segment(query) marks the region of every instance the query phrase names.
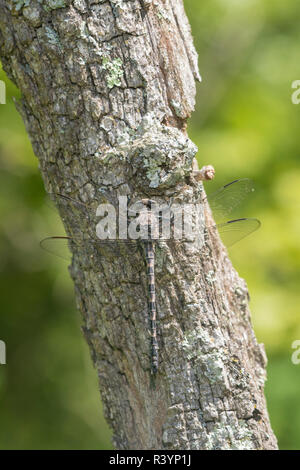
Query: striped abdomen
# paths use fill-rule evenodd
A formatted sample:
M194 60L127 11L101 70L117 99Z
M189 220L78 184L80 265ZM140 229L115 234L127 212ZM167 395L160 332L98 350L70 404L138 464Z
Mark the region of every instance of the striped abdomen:
M156 316L156 306L155 283L155 276L154 265L155 261L154 256L154 247L152 241L147 241L145 246L146 254L147 269L148 285L148 293L149 297L148 304L150 321L151 339L151 359L152 371L155 375L158 369L158 344L157 339Z

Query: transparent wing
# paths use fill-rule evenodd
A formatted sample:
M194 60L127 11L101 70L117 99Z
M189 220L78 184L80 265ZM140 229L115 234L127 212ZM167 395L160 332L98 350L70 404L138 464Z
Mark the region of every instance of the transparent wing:
M75 244L78 249L101 252L101 247L106 247L106 252L110 250L114 253L122 251L122 246L130 246L131 253L140 245L139 240L100 240L93 237L84 240L81 233L82 219L84 218L89 222L91 227L95 218L93 211L92 207L87 205L68 196L53 193L52 197L56 202L62 215L68 211L72 211L73 223L77 220L78 231L74 238L57 236L44 239L40 244L43 249L60 257L69 260L71 259L70 244ZM246 195L254 190L252 181L245 178L231 182L207 197L215 216L215 220L223 219L239 205ZM219 230L223 241L226 246L230 246L237 242L256 230L260 227L260 223L257 219L251 218L241 218L239 219L231 220L210 228ZM159 223L165 219L170 220L163 211L159 217ZM94 214L96 214L96 210L94 208ZM167 207L166 212L170 211Z
M54 236L52 237L48 237L44 239L40 242L40 247L44 250L59 257L68 261L71 259L70 244L72 239L70 237L58 236Z
M96 226L99 221L99 217L96 215L97 207L101 202L96 202L91 206L65 195L52 193L50 196L53 203L52 205L54 208L56 203L63 220L65 214L70 213L72 214L72 224L75 238L81 238L81 227L87 225L82 222L86 222L89 228L90 236L92 239L96 233ZM118 208L116 204L109 203L114 207L117 207L116 214L118 223L123 217L123 227L127 227L129 230L129 225L132 220L138 218L139 224L148 226L148 223L152 223L153 230L156 234L159 225L163 219L168 221L167 216L162 217L162 214L168 214L169 210L168 206L166 204L162 207L162 211L157 213L153 210L153 215L150 222L149 215L145 201L153 202L152 204L156 205L155 201L145 199L143 200L135 201L131 206L128 204L126 212L126 207L121 208L125 213L118 213ZM123 240L118 240L118 242L123 242ZM89 234L85 234L86 238ZM138 226L136 231L139 231Z
M254 191L254 186L252 181L247 178L241 178L233 181L223 186L213 193L205 197L204 201L208 201L213 213L214 219L217 223L220 222L225 221L232 212L246 199L248 195ZM191 215L195 215L195 211L198 210L197 205L190 204L184 205L176 204L166 204L159 213L159 221L166 221L180 215L184 212ZM155 213L155 203L153 207Z
M42 249L63 259L70 261L72 257L71 250L73 244L76 250L83 250L91 256L96 254L101 255L105 250L106 255L110 252L115 255L117 254L121 255L126 250L132 254L138 250L141 245L138 240L99 240L87 239L85 240L62 236L54 236L43 239L40 243Z
M102 219L100 215L97 215L97 210L101 204L107 204L106 198L101 201L94 201L89 204L76 200L69 196L65 195L52 193L50 197L53 202L53 206L58 209L63 222L72 219L72 232L67 234L76 240L79 239L88 238L92 240L97 240L97 227ZM105 207L102 215L105 216Z
M66 213L71 212L73 217L77 218L77 217L86 219L90 222L93 215L93 207L86 204L80 201L78 201L69 196L56 193L49 193L49 199L47 203L48 206L54 209L58 208L60 213L63 218ZM96 211L94 211L94 216L95 218Z
M242 178L233 181L220 188L215 192L207 196L206 200L208 201L214 217L215 221L219 222L227 218L229 214L233 212L254 189L253 183L250 179L246 178Z
M252 233L257 230L261 226L261 222L255 218L243 218L239 219L231 220L225 223L219 224L216 227L220 234L222 240L224 244L228 247L232 246L239 241Z
M238 207L249 194L254 191L254 186L252 181L247 178L242 178L233 181L223 186L213 193L208 195L206 198L213 212L216 222L224 220L232 212ZM52 193L50 194L51 200L55 202L60 211L62 217L66 211L71 211L73 217L83 218L87 220L91 223L94 223L96 215L96 207L89 205L65 195ZM168 217L170 209L176 213L172 206L168 207L167 203L160 214L160 218ZM128 216L134 216L136 212L129 207L128 207ZM143 206L142 201L137 201L140 205ZM182 210L181 208L176 210Z

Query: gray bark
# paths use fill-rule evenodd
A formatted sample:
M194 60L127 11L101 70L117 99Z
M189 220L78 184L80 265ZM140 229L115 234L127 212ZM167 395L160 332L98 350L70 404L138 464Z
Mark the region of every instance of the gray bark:
M181 0L44 0L0 0L0 55L5 71L22 92L22 98L18 105L40 165L47 192L67 194L92 206L106 201L106 195L115 200L118 195L129 195L134 199L149 197L162 201L190 202L197 200L203 189L202 184L193 178L192 163L197 149L185 134L186 122L195 105L195 79L199 79L196 54ZM126 248L119 253L106 249L100 254L74 248L71 274L74 280L78 305L83 317L83 329L98 376L106 417L114 432L114 444L119 449L275 449L276 441L270 426L263 392L266 361L263 345L257 343L251 325L246 284L236 273L219 238L212 233L202 250L191 244L179 244L176 249L158 249L156 255L156 277L158 312L158 337L160 348L160 368L156 378L150 376L146 273L144 260L140 253L133 254ZM66 212L63 220L68 234L90 231L84 215ZM206 217L210 218L209 209L203 206Z

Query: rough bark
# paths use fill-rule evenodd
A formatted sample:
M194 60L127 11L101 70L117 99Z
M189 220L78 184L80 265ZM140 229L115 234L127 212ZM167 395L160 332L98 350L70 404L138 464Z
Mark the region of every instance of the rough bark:
M47 191L66 194L92 205L124 194L138 199L149 196L159 201L172 200L187 202L198 200L203 188L192 176L192 162L197 149L185 134L186 122L194 108L195 79L199 79L196 54L181 0L44 0L0 0L0 53L4 69L23 94L18 105L38 159ZM156 264L160 368L155 380L150 373L146 275L143 255L125 249L118 253L108 249L101 253L74 249L71 273L74 280L78 305L83 317L83 328L99 378L100 388L107 419L113 429L115 447L122 449L275 449L276 440L270 427L263 391L266 360L263 346L257 343L251 325L246 284L238 276L217 236L211 234L201 251L192 244L181 244L175 249L156 249ZM84 214L65 212L64 219L67 232L72 234L89 230Z

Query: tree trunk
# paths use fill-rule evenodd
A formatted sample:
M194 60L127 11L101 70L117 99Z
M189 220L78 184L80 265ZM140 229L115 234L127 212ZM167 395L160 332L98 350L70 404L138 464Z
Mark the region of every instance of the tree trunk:
M118 195L129 195L134 200L149 197L160 202L174 200L182 203L196 201L203 190L202 184L193 178L192 164L197 148L186 136L186 121L195 106L195 79L199 79L197 60L182 0L44 0L0 0L0 53L4 69L23 94L18 105L38 159L47 191L67 195L91 205L109 200L116 201ZM270 426L263 391L266 361L263 345L258 345L251 326L247 287L234 270L218 237L212 234L202 251L192 244L180 244L175 248L156 249L156 284L158 317L159 371L155 377L150 372L146 269L143 256L126 248L117 252L107 248L90 256L89 249L73 248L71 274L74 280L78 305L83 317L83 329L98 376L106 417L114 432L114 444L119 449L276 449L276 441ZM64 214L64 222L68 234L89 231L84 212Z

